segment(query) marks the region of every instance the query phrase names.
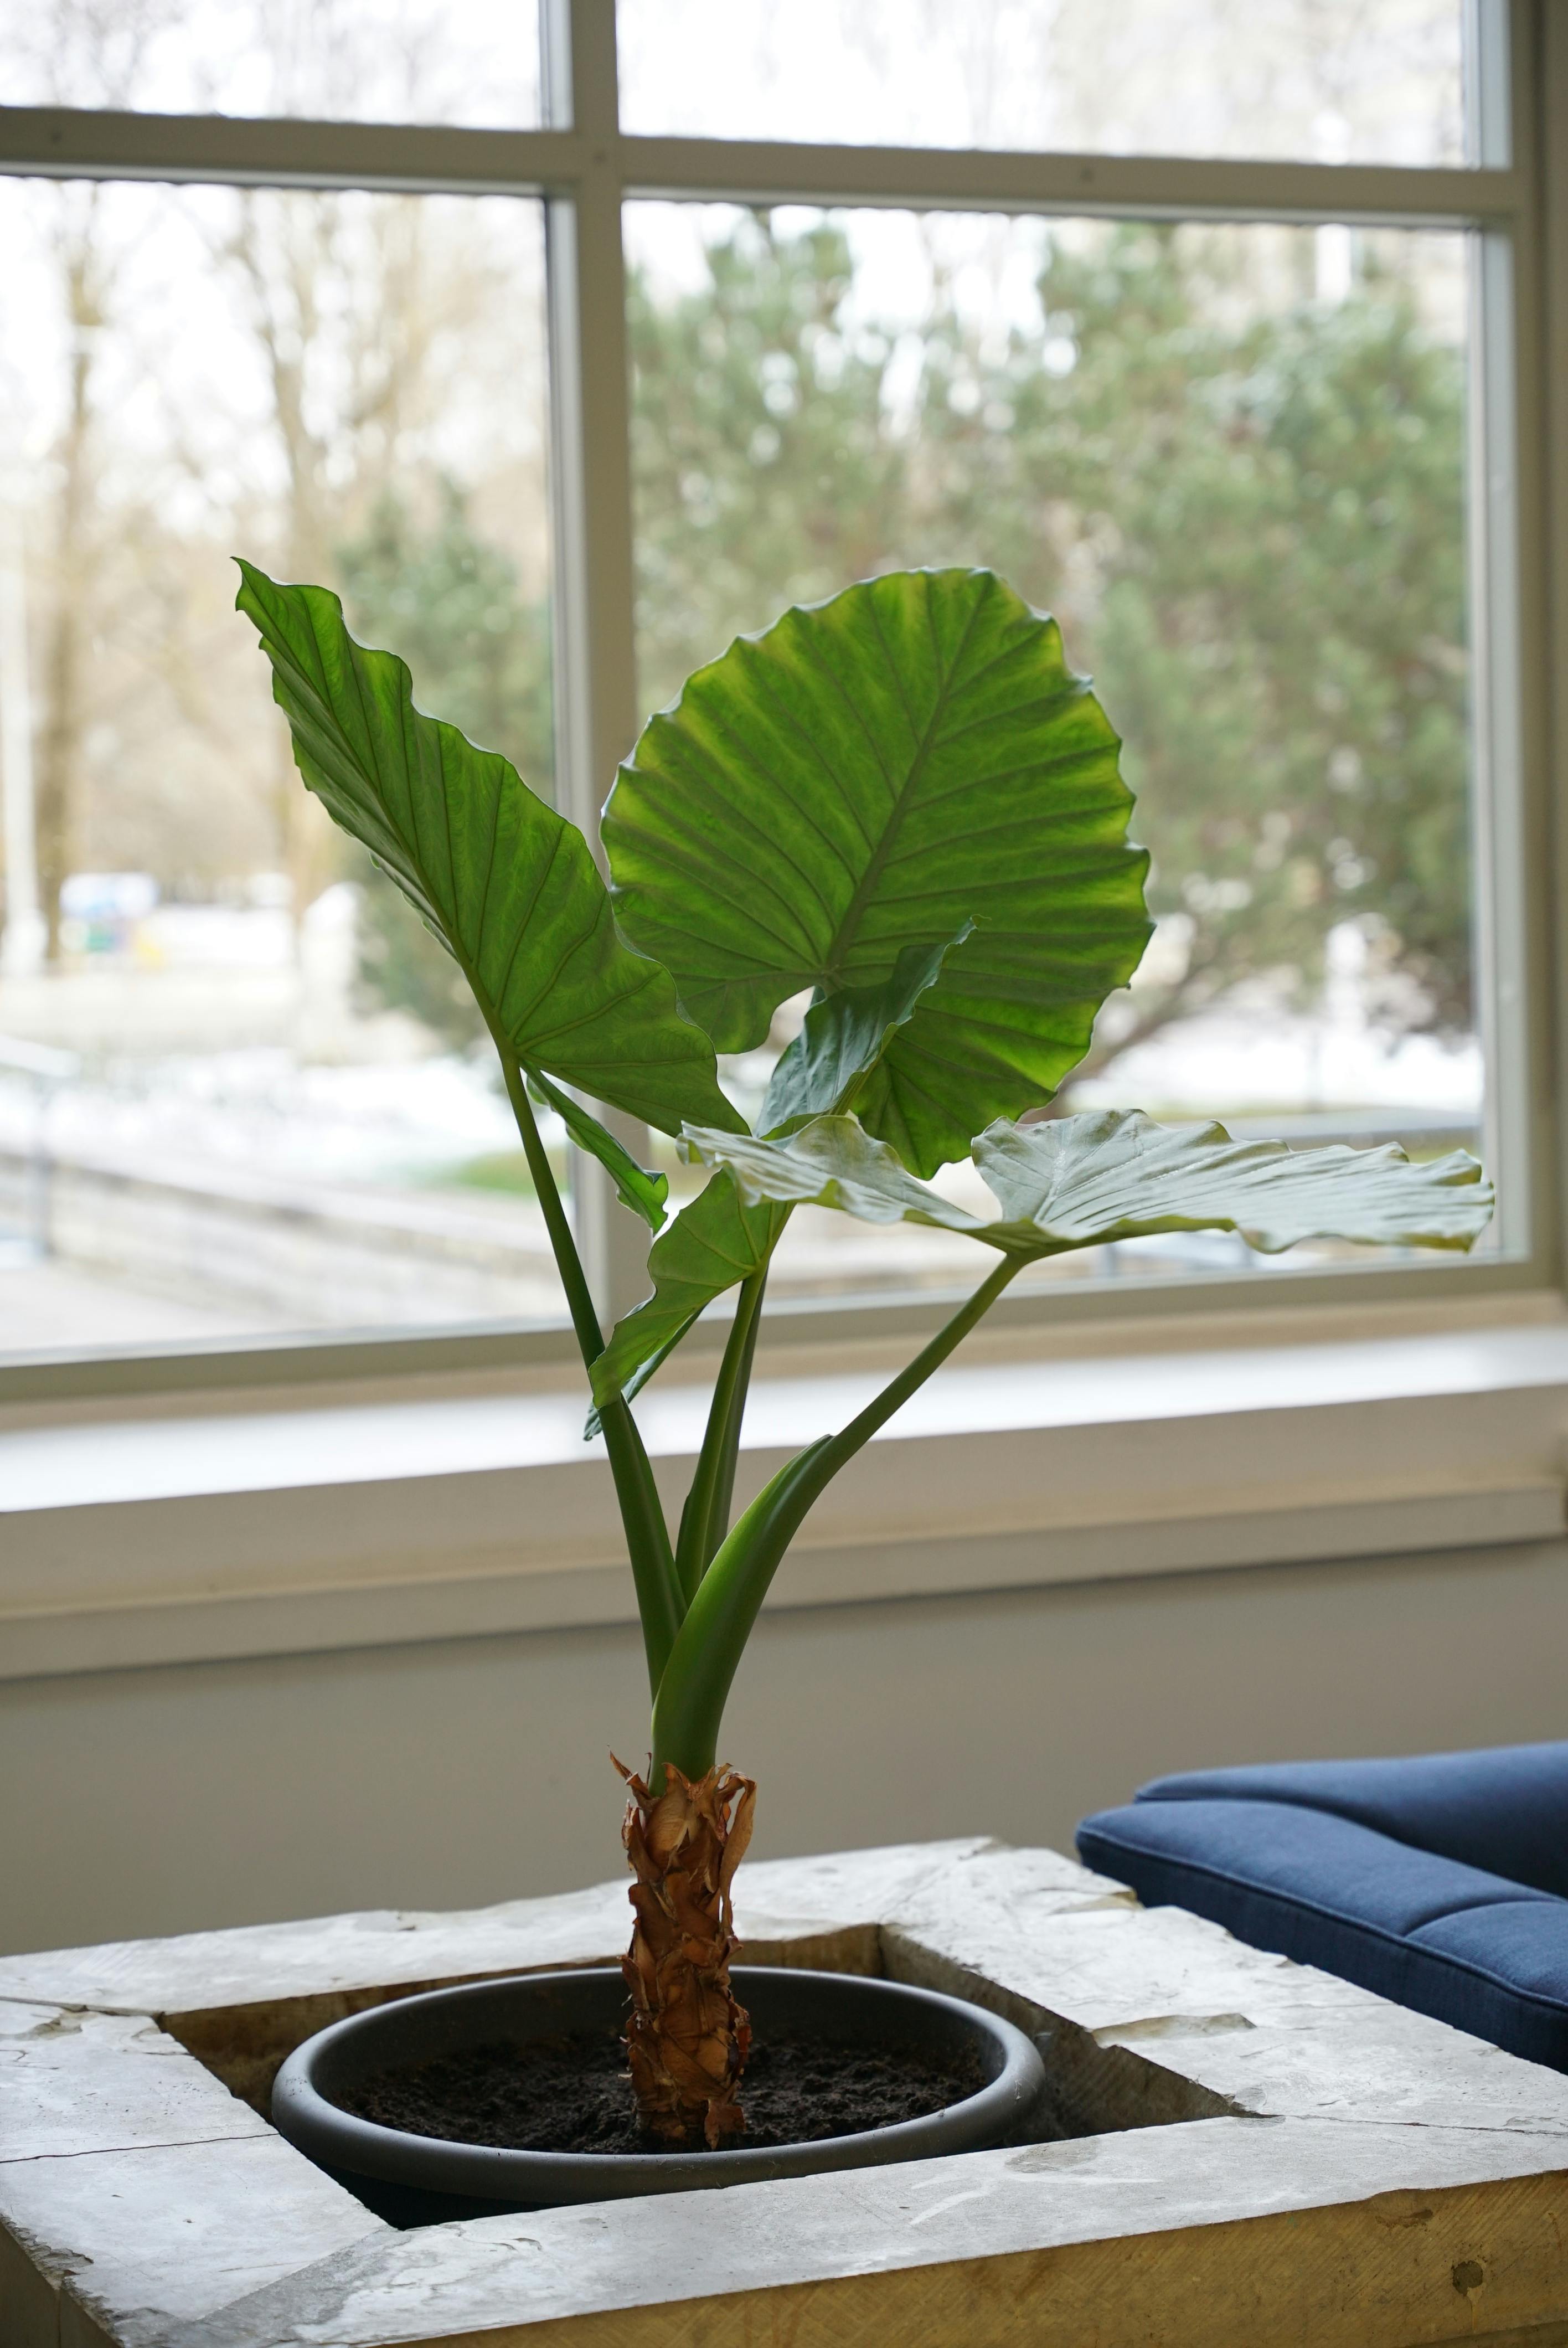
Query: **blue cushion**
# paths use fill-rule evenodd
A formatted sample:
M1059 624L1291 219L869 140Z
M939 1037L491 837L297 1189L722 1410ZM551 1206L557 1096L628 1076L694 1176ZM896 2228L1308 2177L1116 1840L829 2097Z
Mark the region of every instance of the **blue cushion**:
M1167 1776L1140 1789L1139 1800L1240 1798L1300 1806L1349 1818L1399 1840L1563 1898L1568 1898L1568 1741L1403 1758L1275 1765L1220 1769Z
M1147 1905L1176 1904L1217 1921L1247 1941L1324 1969L1533 2060L1568 2071L1568 1900L1438 1851L1419 1848L1331 1810L1307 1807L1301 1797L1238 1798L1232 1788L1277 1775L1261 1770L1209 1773L1226 1791L1204 1796L1196 1778L1161 1781L1132 1804L1087 1818L1078 1831L1084 1862L1132 1886Z

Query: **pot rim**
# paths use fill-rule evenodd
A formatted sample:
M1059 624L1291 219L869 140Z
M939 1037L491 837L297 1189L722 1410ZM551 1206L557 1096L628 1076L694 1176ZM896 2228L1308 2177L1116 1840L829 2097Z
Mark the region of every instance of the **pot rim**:
M999 2060L993 2077L972 2096L911 2119L846 2136L808 2139L791 2145L681 2153L565 2153L474 2144L414 2134L360 2118L332 2100L317 2084L317 2074L344 2045L385 2031L395 2018L495 1997L498 1990L623 1981L619 1966L570 1967L495 1976L385 2001L328 2025L296 2048L279 2070L271 2099L273 2124L300 2151L337 2171L460 2196L537 2205L702 2188L956 2153L999 2142L1026 2118L1045 2080L1040 2052L1021 2030L988 2010L941 1992L876 1977L801 1968L736 1965L733 1970L738 1991L780 1983L800 1993L823 1984L833 1996L879 1997L921 2009L996 2048Z

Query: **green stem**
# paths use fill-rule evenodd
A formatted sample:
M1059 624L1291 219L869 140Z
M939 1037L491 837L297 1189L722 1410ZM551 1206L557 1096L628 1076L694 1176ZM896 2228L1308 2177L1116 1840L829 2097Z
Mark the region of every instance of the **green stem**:
M648 1456L627 1403L620 1397L600 1410L600 1421L615 1484L633 1573L651 1690L656 1694L686 1611L664 1519ZM516 1056L497 1037L506 1086L560 1275L585 1368L604 1350L604 1338L569 1219L554 1178Z
M728 1532L737 1456L767 1275L766 1265L741 1283L735 1312L712 1399L702 1444L682 1519L676 1551L677 1574L688 1604L713 1556Z
M960 1309L948 1320L908 1366L896 1377L827 1444L833 1461L822 1475L817 1492L878 1431L946 1360L1025 1265L1026 1257L1004 1256L994 1271Z
M1006 1258L907 1366L838 1433L820 1439L784 1468L743 1516L719 1550L690 1603L654 1701L651 1786L658 1790L665 1763L672 1763L689 1776L700 1776L713 1766L724 1704L743 1649L775 1570L804 1518L827 1484L951 1354L1023 1266L1024 1258Z
M498 1045L506 1086L567 1298L570 1316L586 1367L604 1350L604 1338L569 1220L557 1187L518 1060L506 1047Z

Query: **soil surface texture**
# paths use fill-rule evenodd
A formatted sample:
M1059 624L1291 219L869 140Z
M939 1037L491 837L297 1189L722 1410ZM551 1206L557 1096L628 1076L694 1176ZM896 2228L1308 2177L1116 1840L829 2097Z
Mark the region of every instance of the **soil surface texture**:
M623 2041L610 2035L568 2037L520 2045L490 2044L407 2069L374 2075L340 2097L343 2106L364 2119L412 2134L469 2144L553 2152L631 2154L669 2150L638 2128ZM928 2115L979 2092L988 2080L979 2055L847 2046L780 2034L753 2046L740 2086L746 2132L727 2148L773 2147L850 2135Z

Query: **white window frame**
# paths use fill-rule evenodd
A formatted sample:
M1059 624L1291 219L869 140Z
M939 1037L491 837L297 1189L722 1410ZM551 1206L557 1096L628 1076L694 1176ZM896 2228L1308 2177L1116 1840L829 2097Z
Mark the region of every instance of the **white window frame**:
M1467 0L1471 163L1452 169L922 149L626 136L618 128L615 0L543 0L543 128L519 131L0 108L0 174L543 198L547 222L556 570L558 795L592 839L608 780L637 734L628 368L620 208L635 198L985 211L1018 214L1336 222L1477 230L1481 242L1471 366L1471 563L1475 694L1475 895L1489 1102L1487 1156L1505 1170L1499 1253L1466 1264L1093 1286L1005 1299L993 1318L1018 1341L1033 1324L1165 1321L1194 1328L1215 1318L1453 1303L1462 1314L1560 1289L1566 1150L1560 1121L1560 953L1554 908L1568 901L1560 803L1565 719L1549 684L1568 677L1568 461L1553 469L1550 448L1568 449L1568 11L1548 0ZM573 1354L566 1328L497 1323L478 1328L220 1342L0 1364L0 1407L241 1390L564 1370ZM602 1312L619 1315L645 1292L645 1233L613 1202L599 1166L579 1159L573 1175L580 1238ZM777 1306L768 1337L796 1347L901 1340L935 1323L940 1299Z

